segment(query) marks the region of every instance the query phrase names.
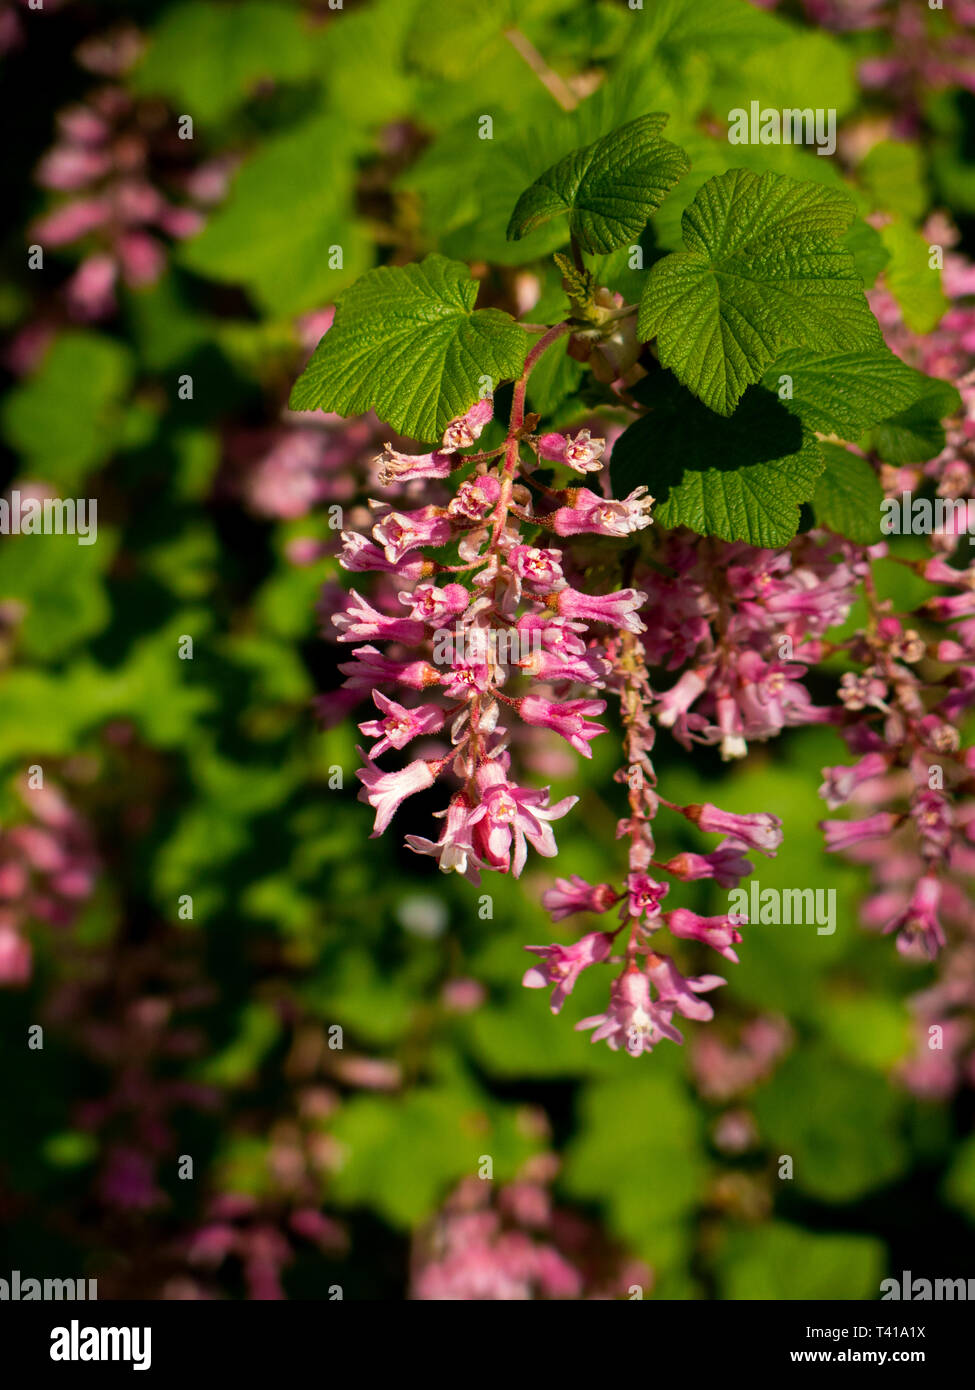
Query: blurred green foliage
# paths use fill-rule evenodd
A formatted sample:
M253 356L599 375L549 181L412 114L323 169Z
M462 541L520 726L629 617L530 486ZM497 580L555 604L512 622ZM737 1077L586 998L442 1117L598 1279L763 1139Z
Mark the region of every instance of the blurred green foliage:
M789 1021L792 1053L743 1102L754 1115L757 1143L738 1159L713 1143L720 1106L694 1089L688 1044L637 1062L592 1043L571 1025L600 1008L602 982L583 980L557 1021L542 994L521 989L525 944L550 941L554 929L538 903L552 865L475 889L399 848L404 826L370 841L370 813L356 801L353 721L319 731L309 701L337 678L315 627L314 596L335 562L296 568L284 545L317 525L255 518L215 485L231 424L276 422L300 355L294 316L326 306L369 265L437 252L505 267L531 266L567 241L562 218L511 244L504 230L516 197L548 164L648 109L671 112L667 135L687 148L694 167L662 208L649 258L680 245L680 215L706 177L742 165L839 184L838 165L795 146L729 147L721 117L761 92L763 105L835 107L841 123L867 109L855 83L855 44L733 0L657 0L638 13L616 3L377 0L328 17L289 3L150 2L83 17L51 15L49 37L16 55L11 110L52 70L65 77L64 105L94 84L69 58L87 23L134 17L148 38L127 88L193 117L199 149L237 162L228 196L201 233L176 247L158 284L121 293L118 313L97 329L62 324L33 370L11 385L0 418L10 478L100 498L98 544L81 548L71 536L0 539L0 599L23 606L2 676L0 750L7 814L17 817L12 782L38 762L93 822L106 873L70 931L34 924L35 980L0 997L6 1121L0 1129L0 1177L14 1197L6 1265L30 1269L37 1249L62 1273L120 1249L125 1237L91 1219L90 1175L109 1140L78 1125L78 1106L105 1093L107 1071L49 1005L63 987L85 981L87 953L108 952L112 970L149 940L216 987L188 1012L206 1045L189 1063L167 1058L158 1072L208 1084L221 1096L216 1111L179 1120L174 1151L198 1155L196 1184L178 1183L173 1161L158 1176L169 1203L154 1220L155 1241L196 1220L207 1189L268 1190L268 1133L290 1104L288 1058L297 1016L344 1029L346 1050L397 1063L403 1082L389 1091L348 1088L327 1130L338 1156L317 1197L353 1222L352 1279L365 1297L403 1294L403 1241L489 1153L502 1182L544 1146L560 1153L559 1199L578 1204L654 1268L662 1297L873 1298L886 1271L909 1267L950 1275L958 1221L975 1222L975 1146L963 1134L971 1109L916 1102L892 1078L912 1039L906 997L930 977L859 925L860 871L821 852L819 770L845 756L831 731L788 734L735 769L686 755L661 734L659 773L668 797L782 816L786 843L755 871L765 888L815 884L837 890L838 930L751 925L711 1026L725 1033L760 1011ZM860 221L857 247L875 275L886 263L890 286L914 328L933 324L945 305L916 269L925 247L916 225L937 202L971 213L970 126L959 103L931 97L932 148L893 140L875 146L850 185L860 211L894 214L877 239ZM600 880L618 872L613 749L596 745L594 761L553 782L553 798L576 792L584 803L559 826L557 871ZM12 321L24 321L75 267L74 250L52 255L43 288L23 266L23 234L7 244ZM573 414L580 375L560 346L532 379L531 408ZM52 139L55 108L35 118L12 193L26 228L42 203L31 169ZM525 60L525 45L544 58L549 87L588 72L594 93L566 113ZM487 991L483 1006L461 1015L443 1005L444 982L472 976ZM701 912L723 907L719 891L697 883L684 901ZM664 822L660 857L705 843L684 826L670 844ZM44 1052L23 1051L27 1026L48 1021ZM194 400L178 399L179 374L195 376ZM493 143L477 139L482 114L493 116ZM734 1197L734 1175L765 1204ZM491 893L493 916L478 915L478 891ZM193 661L176 658L182 637L193 637ZM780 1155L792 1156L793 1178L778 1179ZM193 896L192 920L177 913L182 894Z

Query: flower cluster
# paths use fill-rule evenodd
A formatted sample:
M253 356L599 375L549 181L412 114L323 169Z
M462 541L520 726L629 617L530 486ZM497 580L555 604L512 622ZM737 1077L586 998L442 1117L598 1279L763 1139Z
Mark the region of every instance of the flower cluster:
M58 113L56 142L40 161L36 179L45 189L64 196L32 226L31 239L47 250L80 244L83 258L64 289L69 315L88 322L102 319L114 312L119 279L131 289L156 282L166 263L166 238L181 240L201 230L205 210L225 196L231 165L224 159L196 165L189 154L193 143L180 139L173 116L157 103L142 103L121 86L112 84L94 90L85 100Z
M634 1285L645 1295L654 1282L652 1272L643 1264L622 1258L596 1226L570 1210L554 1206L549 1187L558 1166L553 1156L543 1154L531 1160L521 1175L512 1183L494 1191L491 1184L476 1178L466 1180L454 1192L428 1229L421 1231L414 1242L410 1297L419 1301L603 1300L629 1296Z
M808 667L823 658L825 631L845 621L868 564L860 551L849 543L823 532L800 537L780 552L701 538L681 529L666 536L654 558L657 564L638 581L648 594L644 643L648 664L681 673L678 680L655 700L654 715L686 748L695 743L717 745L724 760L745 756L749 741L770 739L785 728L828 720L829 710L814 706L803 681Z
M577 797L550 804L548 791L522 787L513 779L504 718L556 731L582 756L592 756L588 743L602 732L603 699L569 696L576 686L603 688L612 666L599 652L605 632L642 632L638 611L645 596L631 587L595 594L573 586L564 572L563 539L581 534L627 536L650 525L650 499L641 487L619 502L581 485L555 489L532 481L532 466L520 466L522 440L541 458L586 475L598 469L604 443L586 434L534 436L524 414L525 381L550 332L532 352L516 390L506 442L484 454L461 454L476 442L493 416L493 401L484 398L447 425L438 451L406 455L388 446L379 462L382 480L444 479L474 462L448 503L400 511L390 503L374 502L371 536L345 532L341 563L349 571L396 576L398 612L375 607L354 588L346 608L332 616L342 642L359 643L342 669L352 690L373 690L378 717L359 726L374 743L364 757L361 798L376 810L374 834L383 833L402 801L450 774L457 779L437 841L410 834L410 848L436 858L442 871L458 871L476 883L483 868L521 875L530 845L546 858L557 852L552 823L566 814ZM442 731L449 737L448 750L434 757L417 757L398 771L382 771L375 759ZM380 654L376 641L393 643L396 656ZM425 549L440 550L444 559L426 558ZM382 688L403 694L406 705ZM533 543L540 531L548 545Z
M701 942L736 963L735 946L741 941L740 922L727 914L706 918L684 907L662 908L671 886L661 875L681 883L710 878L722 886L733 887L753 868L745 853L750 850L774 856L782 838L780 822L770 814L735 815L709 803L681 806L665 800L656 791L656 774L650 757L656 735L649 715L655 696L649 684L642 645L633 634L624 634L611 644L612 672L610 683L620 702L626 761L616 778L627 787L630 815L618 822L617 837L628 841L628 873L623 885L590 885L579 876L560 880L542 898L554 921L581 911L603 914L618 905L618 926L586 935L572 945L530 946L540 963L526 972L523 982L529 988L552 986L551 1009L558 1013L584 968L607 961L622 967L612 983L606 1011L578 1022L577 1029L592 1029L592 1041L605 1040L613 1051L623 1048L633 1057L649 1051L662 1040L684 1041L673 1017L705 1022L714 1016L711 1004L700 997L725 982L719 975L684 976L669 955L661 953L657 933L665 929L675 938ZM661 805L706 832L726 837L707 854L682 853L663 863L656 861L653 823ZM610 955L619 936L623 943L623 955Z
M29 790L25 783L19 792L30 818L0 832L0 985L21 985L30 979L32 971L32 952L26 929L32 920L60 927L69 926L93 891L100 868L100 861L88 826L60 791L49 785Z

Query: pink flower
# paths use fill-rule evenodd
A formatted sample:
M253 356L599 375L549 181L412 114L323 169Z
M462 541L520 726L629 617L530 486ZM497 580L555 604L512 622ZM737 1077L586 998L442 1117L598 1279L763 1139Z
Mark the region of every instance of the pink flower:
M627 877L627 896L620 912L621 920L625 921L629 918L638 919L645 917L652 930L659 923L654 921L659 917L660 903L669 891L669 886L658 882L650 876L641 872L630 872Z
M722 977L710 975L685 979L668 957L651 957L647 972L654 987L657 991L659 1004L673 1009L684 1017L700 1021L709 1021L713 1016L713 1007L696 996L726 983Z
M572 875L570 879L557 878L553 887L546 890L542 897L542 904L555 922L575 913L585 911L603 913L616 901L617 895L609 884L590 885L578 875Z
M783 835L780 819L770 814L764 813L741 815L723 811L709 802L700 805L694 804L683 808L683 814L703 831L723 833L746 846L773 858L782 841Z
M646 601L646 594L631 588L604 595L589 595L567 586L558 592L556 600L556 609L561 616L582 619L588 622L601 622L638 635L646 629L636 613Z
M881 776L888 771L888 760L878 752L872 752L863 757L859 762L850 766L843 765L822 769L822 774L825 780L819 789L819 794L826 802L829 809L834 809L848 801L862 782Z
M483 430L493 417L493 398L489 395L474 403L464 415L451 421L445 429L442 439L443 449L452 451L472 445L480 436Z
M550 822L565 815L578 800L575 796L566 797L553 806L548 806L549 790L527 790L507 782L499 768L490 765L478 775L482 781L492 778L482 791L482 816L477 819L474 838L476 848L483 859L502 872L512 872L514 877L519 877L527 860L526 840L544 857L554 857L558 850Z
M452 799L446 812L434 813L440 817L446 817L443 833L437 843L415 835L406 835L406 842L415 853L436 857L441 873L458 872L476 885L480 882L480 869L483 865L474 850L472 842L472 829L475 818L483 814L479 808L474 809L459 796Z
M576 1024L576 1031L593 1028L592 1042L605 1040L613 1052L624 1046L633 1057L648 1052L665 1037L680 1044L683 1040L682 1035L670 1022L673 1010L665 1005L655 1005L650 998L650 979L632 964L612 983L609 1008L604 1014L589 1017Z
M526 723L550 729L560 734L578 752L589 759L593 755L588 742L606 730L606 726L586 722L588 717L600 714L606 709L606 701L581 699L556 703L539 696L529 695L519 701L518 708L520 716Z
M418 736L434 732L442 727L446 712L438 706L424 705L409 710L385 696L380 690L373 690L373 700L385 716L382 720L365 721L358 726L365 735L379 740L369 751L370 758L375 759L391 747L401 749Z
M520 545L512 548L508 555L508 563L523 582L531 588L541 593L546 594L564 586L566 582L563 575L561 565L561 552L553 549L540 549L525 545Z
M605 439L592 439L589 429L583 429L574 438L556 433L544 434L538 441L538 454L541 459L562 463L579 473L597 472L602 466L601 460L605 449Z
M649 496L646 486L639 486L623 501L604 498L585 488L569 490L571 505L557 509L552 518L552 525L557 534L564 536L586 533L622 537L649 526L651 522L650 509L655 499Z
M346 610L333 615L332 623L341 630L338 642L349 642L367 639L394 640L414 645L422 641L426 631L423 623L407 618L396 618L385 615L374 609L354 590L350 590L351 600Z
M464 482L448 505L447 510L450 517L461 517L472 522L480 522L489 508L494 506L500 495L500 484L497 478L491 475L469 479Z
M908 907L889 921L883 928L885 933L897 932L897 947L903 954L912 955L918 947L929 959L934 959L947 940L938 918L938 910L941 898L941 885L938 879L932 875L924 875L917 883Z
M593 964L607 960L612 948L613 938L609 933L593 932L569 946L554 943L548 946L525 946L526 950L541 957L541 964L528 968L522 980L524 986L530 988L543 988L555 985L549 1005L553 1013L559 1012L583 970Z
M709 946L730 961L738 964L738 957L733 947L742 941L742 936L728 915L704 917L685 908L676 908L664 914L668 929L673 935L683 939L698 940Z
M403 593L399 596L403 603L409 605L411 618L426 624L436 624L462 613L467 609L471 601L471 594L461 584L451 583L441 588L432 584L425 584L418 587L411 594Z
M396 564L411 550L423 545L438 546L445 544L451 537L451 523L437 508L430 506L414 512L390 512L374 525L372 533L376 541L383 546L386 557L392 564Z
M734 888L743 877L751 874L753 866L743 855L743 847L733 840L727 840L710 853L704 855L688 852L683 852L674 857L663 866L667 872L684 881L694 881L702 879L713 879L721 888Z
M27 983L30 979L32 967L32 952L29 944L9 923L1 923L0 928L0 985L17 985Z
M435 668L425 661L403 662L390 660L369 644L355 649L352 654L354 661L340 664L338 669L348 678L347 685L350 690L371 689L377 681L390 681L405 685L410 689L422 690L440 683L440 675Z
M434 784L442 764L416 760L400 771L384 773L372 763L363 750L357 749L367 766L356 771L356 775L364 785L359 794L359 799L370 805L377 811L371 838L375 838L384 832L403 800L419 791L427 789Z
M339 556L339 564L349 572L385 572L397 574L408 583L418 582L422 575L424 564L422 559L406 562L390 562L382 550L359 533L351 532L341 532L343 548Z
M69 307L73 314L87 321L101 318L112 312L115 306L114 288L117 276L117 263L109 253L96 253L85 258L68 282L66 288L66 295Z
M898 822L898 818L894 813L882 811L864 819L852 821L826 820L820 822L820 827L824 832L827 851L845 850L864 841L889 836Z
M449 453L439 451L420 455L403 454L394 450L390 444L386 443L382 454L373 461L379 465L379 481L384 486L420 479L447 478L456 462Z

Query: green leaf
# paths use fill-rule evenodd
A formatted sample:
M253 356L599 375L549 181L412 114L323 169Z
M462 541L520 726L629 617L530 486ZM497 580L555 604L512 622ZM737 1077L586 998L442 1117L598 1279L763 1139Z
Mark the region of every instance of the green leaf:
M844 1063L824 1047L808 1047L788 1057L771 1082L756 1095L755 1112L761 1131L775 1153L793 1157L795 1187L801 1192L825 1202L849 1202L896 1180L907 1166L909 1154L900 1129L905 1100L890 1088L884 1076Z
M860 443L865 449L878 454L880 458L889 463L925 462L937 456L945 446L945 432L942 421L956 414L961 408L961 398L954 385L936 378L929 378L918 372L922 393L912 405L891 416L869 432Z
M884 494L874 470L866 460L837 445L824 442L818 446L827 466L818 482L812 502L817 524L862 545L871 545L881 540L880 528L881 506Z
M860 276L865 289L872 288L878 276L888 263L890 258L879 232L861 218L856 218L843 240L843 244L853 255L857 272Z
M7 443L22 456L32 478L53 483L60 488L72 488L88 473L111 455L122 423L122 401L130 385L132 373L131 354L123 345L92 332L65 333L54 342L37 373L9 394L2 413L2 434Z
M508 225L508 239L517 240L559 214L568 214L570 231L584 252L606 253L636 240L651 216L690 164L683 150L659 137L668 116L652 112L626 124L587 147L572 152L540 176L519 198Z
M150 36L149 50L132 78L138 92L165 96L199 121L211 123L227 117L263 80L299 81L313 74L316 56L302 14L283 5L254 0L231 4L211 3L207 0L193 0L167 9Z
M183 244L178 259L184 267L217 281L238 284L248 289L267 314L293 315L329 302L367 266L369 255L366 235L353 216L353 166L350 160L350 132L344 119L331 116L318 118L265 142L239 172L228 200L211 218L199 236Z
M563 1183L569 1194L604 1204L611 1229L643 1256L658 1264L657 1231L683 1221L700 1201L707 1174L698 1115L675 1071L680 1060L654 1054L654 1068L587 1084L581 1098L581 1124L566 1153Z
M965 1213L969 1220L975 1223L975 1136L969 1136L959 1145L943 1185L944 1195L951 1204Z
M777 175L734 170L707 181L683 215L682 223L685 251L672 253L655 264L648 274L637 327L642 339L657 338L660 361L711 408L728 416L747 386L758 380L776 356L791 345L841 351L865 348L880 341L880 331L867 305L851 253L839 244L853 217L853 207L846 195L834 189Z
M778 1221L764 1226L733 1231L718 1257L717 1266L721 1298L732 1300L865 1300L877 1297L886 1265L884 1243L869 1236L813 1233Z
M880 141L867 153L858 170L860 182L876 209L901 214L913 223L922 218L928 206L929 194L925 185L924 162L919 147L911 143L899 141Z
M117 547L114 535L99 527L96 544L79 546L75 535L6 536L0 551L0 599L15 600L24 606L24 617L19 636L20 650L43 661L51 661L83 643L104 629L112 611L103 579Z
M337 300L335 320L291 392L290 407L296 410L322 409L353 417L371 409L398 432L429 442L438 438L449 420L464 413L479 396L483 376L491 378L495 386L521 373L528 338L509 315L494 309L474 310L478 287L464 265L433 253L422 262L402 268L382 267L371 270Z
M884 277L886 287L897 302L907 327L915 334L926 334L935 327L949 307L941 287L941 271L929 265L928 239L904 221L897 219L880 228L880 234L890 258Z
M380 1098L364 1094L355 1095L336 1118L332 1133L339 1148L339 1161L331 1180L331 1191L339 1205L354 1206L368 1205L395 1227L413 1227L433 1213L459 1178L476 1171L480 1154L491 1153L496 1179L508 1182L538 1144L518 1129L516 1111L484 1101L474 1092L440 1086L415 1088L403 1098Z
M748 391L734 415L727 421L705 407L672 379L660 374L640 389L640 398L651 409L624 432L613 448L611 470L614 495L622 496L639 484L646 484L657 501L653 516L666 527L684 525L702 534L769 547L785 545L798 530L800 503L811 500L824 465L815 439L774 395L758 387Z
M866 350L843 353L789 352L776 361L762 379L762 385L778 394L784 387L782 377L788 377L791 397L780 397L786 407L801 418L806 427L818 433L855 441L867 430L914 404L922 397L931 380L903 362L882 342Z

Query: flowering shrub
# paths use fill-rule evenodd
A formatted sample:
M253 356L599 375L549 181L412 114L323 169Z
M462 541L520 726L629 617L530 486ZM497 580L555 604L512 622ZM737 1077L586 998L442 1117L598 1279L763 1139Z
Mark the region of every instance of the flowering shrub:
M639 307L598 281L584 256L624 250L646 221L690 164L683 152L660 136L666 117L654 114L630 122L546 170L517 201L507 229L510 240L567 213L573 257L557 256L569 313L553 326L526 325L531 347L518 342L518 323L495 309L474 309L478 289L460 264L433 254L417 266L371 270L339 298L336 315L291 395L292 408L353 412L368 405L402 431L442 432L432 453L401 452L389 445L377 460L380 482L445 484L441 499L412 510L374 500L370 533L343 532L342 567L394 577L379 608L357 593L331 616L342 643L360 643L343 669L350 689L371 692L380 716L358 726L374 743L357 774L381 835L402 803L447 776L455 781L437 841L410 834L408 845L479 885L482 869L521 875L530 846L547 859L558 853L552 827L576 802L518 782L507 737L510 720L554 731L588 759L607 701L589 696L606 689L619 699L629 812L616 829L629 846L625 881L616 886L563 878L541 899L554 918L620 909L615 929L588 932L572 945L527 946L538 958L523 983L552 989L551 1011L559 1012L583 971L599 963L619 966L605 1011L576 1025L635 1055L681 1035L672 1018L710 1020L717 976L684 977L655 934L701 941L735 962L741 918L662 906L669 882L711 878L732 889L752 867L744 851L776 854L781 824L769 813L731 814L709 803L680 806L660 796L651 755L659 725L685 744L716 743L727 760L790 726L836 721L859 763L827 770L823 792L832 809L897 766L912 768L918 786L908 810L920 838L920 858L902 865L914 892L884 924L904 950L942 946L940 866L970 868L962 846L952 855L951 791L968 777L953 717L970 702L969 647L946 639L931 651L949 666L943 700L932 704L912 669L929 650L917 632L872 602L866 629L828 647L858 665L842 674L835 708L814 706L802 678L827 650L826 633L843 623L884 544L861 544L871 520L842 514L851 494L876 505L881 490L868 460L822 438L856 440L913 410L936 420L949 391L885 347L842 238L854 213L842 195L811 183L735 170L704 182L682 217L685 249L663 257L647 272ZM617 499L600 482L608 444L586 427L573 434L551 430L525 405L533 371L551 353L588 365L602 341L618 339L626 324L629 348L610 368L602 405L637 413L612 448L611 475L638 484ZM714 851L656 862L653 823L661 806L724 838ZM824 821L827 848L840 850L889 837L907 816L884 810L857 822ZM948 621L968 614L973 572L939 559L921 574L962 594L928 601L929 617ZM675 418L701 419L707 442L736 465L719 472L708 457L691 470ZM383 772L374 759L449 729L450 749ZM474 450L494 416L498 372L514 382L502 443ZM955 766L931 788L926 758L949 755ZM648 540L658 479L666 492L665 521ZM655 690L651 668L678 673L669 690ZM796 539L802 503L812 511L812 528ZM374 642L391 642L407 660L382 655ZM776 549L747 543L766 537L786 542ZM874 710L887 716L882 735L872 727ZM785 423L791 437L769 447ZM615 543L586 550L593 536ZM401 689L406 706L381 688Z
M864 0L674 0L486 6L465 1L149 0L135 8L1 0L0 35L13 228L4 245L0 522L0 1038L4 1069L0 1202L7 1272L97 1279L100 1299L875 1299L885 1273L959 1274L960 1224L975 1213L968 1093L975 1079L972 514L974 324L971 6Z

